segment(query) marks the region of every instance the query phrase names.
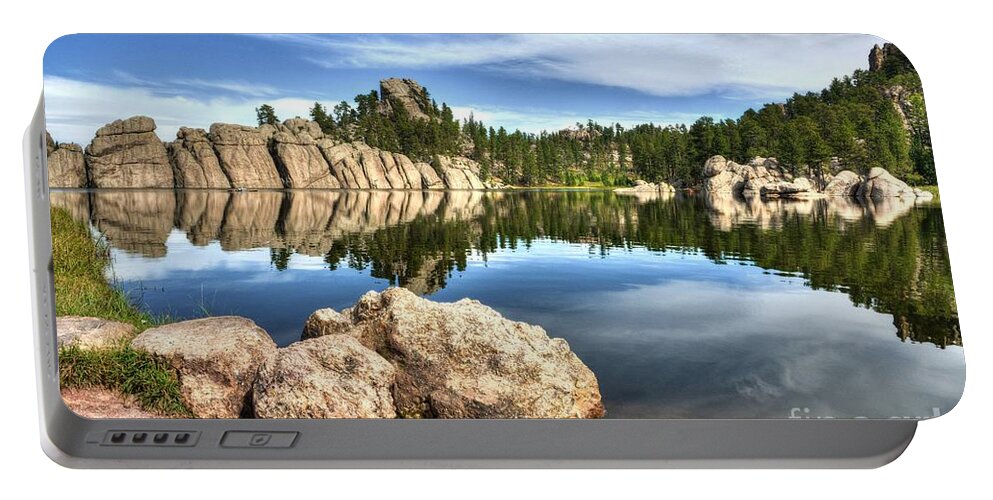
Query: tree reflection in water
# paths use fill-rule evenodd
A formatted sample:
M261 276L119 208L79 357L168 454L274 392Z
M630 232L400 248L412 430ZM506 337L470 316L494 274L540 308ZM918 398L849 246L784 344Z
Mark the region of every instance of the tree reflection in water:
M225 251L269 247L274 268L285 269L294 254L323 257L329 268L368 269L371 275L424 294L444 288L453 270L464 271L471 254L482 256L543 240L587 245L595 255L607 256L639 247L658 252L700 253L716 263L749 261L773 273L801 276L810 288L845 292L854 304L892 315L897 335L902 339L941 346L962 345L940 206L915 206L912 200L893 199L877 202L840 198L805 200L768 200L677 195L623 196L603 191L526 191L504 192L450 191L276 191L236 192L197 190L52 192L52 205L68 209L76 218L87 220L117 249L153 258L165 255L167 238L173 228L182 230L193 245L203 246L217 240Z

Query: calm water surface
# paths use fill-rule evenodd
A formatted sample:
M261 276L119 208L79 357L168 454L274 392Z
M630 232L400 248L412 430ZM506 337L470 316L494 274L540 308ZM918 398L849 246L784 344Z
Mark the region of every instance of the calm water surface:
M233 313L254 319L282 346L298 340L306 317L319 307L347 308L365 291L401 285L439 302L474 297L512 319L542 325L552 337L563 337L598 377L609 417L763 417L808 416L927 417L948 411L959 399L965 371L940 206L898 201L867 203L846 199L768 202L693 196L633 197L604 192L380 192L69 191L52 193L53 204L67 209L105 236L112 249L114 279L150 312L184 318Z

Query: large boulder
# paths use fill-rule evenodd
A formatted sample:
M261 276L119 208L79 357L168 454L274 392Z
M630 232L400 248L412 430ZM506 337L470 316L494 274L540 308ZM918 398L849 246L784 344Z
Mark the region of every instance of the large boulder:
M728 162L722 155L716 155L709 158L705 163L702 172L703 176L708 177L712 177L721 173L726 169Z
M762 196L772 198L800 198L817 196L820 194L816 192L811 181L804 177L798 177L791 181L780 181L770 182L762 186L760 192Z
M305 188L336 189L342 186L333 174L326 160L312 135L316 133L324 136L314 122L315 130L307 125L308 121L300 119L293 119L286 122L272 137L272 150L277 166L281 169L286 188Z
M252 396L255 416L259 418L394 418L396 414L391 389L395 379L395 369L389 362L374 351L362 345L357 338L344 335L330 335L298 342L281 349L263 363L253 387Z
M173 167L176 187L181 188L199 188L226 189L231 187L230 182L220 165L219 161L204 129L181 127L177 133L177 139L170 144L169 149Z
M725 169L714 175L705 179L703 183L703 191L710 195L727 196L731 195L742 190L745 182L741 175L728 169Z
M398 153L393 153L395 161L404 179L406 188L410 189L419 190L423 188L424 184L421 173L410 159L405 155Z
M426 189L445 189L445 184L434 168L430 164L422 162L416 162L414 165L418 172L420 173L422 181L422 187Z
M306 137L313 141L317 141L324 138L325 134L317 122L303 118L295 117L284 121L280 126L275 128L280 131L286 132L298 137Z
M628 187L616 188L612 191L617 194L636 194L665 193L675 193L675 188L666 182L652 183L639 179L634 182L634 186Z
M565 340L549 338L541 327L506 319L493 309L472 300L464 299L454 303L437 303L419 297L405 288L392 288L381 293L369 292L341 315L350 319L350 325L337 316L324 314L327 324L316 328L317 319L308 322L314 332L320 331L329 336L346 335L359 339L363 345L376 351L396 367L396 380L393 394L398 415L404 417L469 418L594 418L603 416L604 411L596 377L571 350Z
M861 198L877 200L893 197L898 197L915 198L916 196L913 189L904 182L900 180L881 167L874 167L869 172L865 180L858 189L857 196Z
M369 181L359 161L359 143L352 144L348 143L337 144L326 138L317 142L318 147L329 165L333 174L343 188L354 189L366 189L370 187Z
M283 188L284 186L268 148L268 140L259 128L230 124L216 123L211 126L208 136L216 151L221 168L229 179L232 187L250 189Z
M220 316L173 323L147 330L137 336L130 344L135 349L144 351L169 365L177 372L182 400L197 418L237 418L245 412L245 403L261 364L276 352L276 346L267 332L248 319L234 316Z
M376 189L390 189L391 185L386 175L386 169L382 162L382 158L378 150L368 147L359 151L359 157L361 165L369 184L369 188Z
M61 316L56 318L57 344L59 348L70 347L76 347L83 350L103 349L122 345L134 335L135 328L129 324L92 317L72 316Z
M434 165L441 174L440 178L444 181L446 188L454 190L480 190L485 189L485 185L478 176L479 168L478 163L468 158L462 157L436 156L433 160L438 164Z
M417 82L411 79L388 78L380 81L381 112L390 116L395 116L400 109L410 118L424 120L431 119L427 113L432 107L431 101L425 89Z
M94 138L86 149L85 154L89 172L90 183L97 188L172 188L174 184L173 173L165 146L155 133L156 126L154 120L145 116L135 116L122 120L117 120L98 129Z
M405 176L397 162L393 153L386 151L380 151L379 154L383 165L387 180L392 189L406 189L410 187L406 180Z
M839 171L824 188L822 192L828 196L856 196L860 185L862 181L861 177L857 174L848 170Z
M65 143L55 144L48 135L48 172L49 186L56 188L84 188L87 184L87 176L83 151L80 145L73 143Z

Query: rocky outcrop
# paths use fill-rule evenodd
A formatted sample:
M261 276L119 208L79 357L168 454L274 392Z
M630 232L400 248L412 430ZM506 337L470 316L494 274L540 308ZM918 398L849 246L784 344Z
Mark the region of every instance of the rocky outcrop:
M216 152L222 170L230 181L231 187L248 189L269 188L283 188L283 183L268 148L268 139L259 128L230 124L216 123L211 125L208 137Z
M416 162L414 165L418 172L420 173L422 181L422 185L424 189L445 189L445 183L439 176L435 170L430 164L422 162Z
M391 391L395 378L395 369L386 359L361 344L358 339L344 335L331 335L298 342L279 350L262 364L253 387L252 396L255 416L259 418L392 418L397 416Z
M875 167L869 172L864 181L857 190L857 197L876 200L893 197L900 197L915 198L916 194L912 188L902 181L898 179L884 169L879 167Z
M903 70L912 69L913 67L909 60L896 45L887 42L881 47L877 44L871 49L868 58L870 72L884 71L888 68L893 68L895 72Z
M726 170L714 176L704 179L703 190L707 195L713 195L730 196L736 191L738 186L744 186L744 179L739 175L731 171Z
M416 190L423 189L425 183L421 173L415 165L415 163L406 156L398 153L390 153L384 152L385 155L392 155L394 160L407 188Z
M755 157L748 164L744 175L745 181L742 187L742 195L746 197L751 197L760 196L763 187L768 184L777 182L788 181L789 174L783 171L780 167L778 161L774 158Z
M769 182L762 186L760 192L763 197L774 198L802 198L819 196L821 194L814 189L813 183L808 179L804 177L798 177L790 181L781 181Z
M104 349L121 345L134 336L135 330L132 325L93 317L69 316L61 316L56 319L57 344L59 348L74 347L84 350Z
M74 143L66 143L56 144L50 135L46 131L48 174L49 186L57 188L84 188L87 184L87 176L83 151L82 147Z
M380 81L381 112L389 116L394 116L401 109L408 117L427 121L431 117L426 112L432 108L432 104L427 92L419 83L411 79L389 78Z
M343 335L353 337L388 360L397 369L393 394L397 415L405 417L468 418L596 418L604 413L596 377L569 348L565 340L549 338L542 328L506 319L494 310L475 301L464 299L454 303L437 303L421 298L401 287L379 292L368 292L352 307L336 315L318 311L308 322L307 335L324 334L323 338Z
M462 157L452 157L440 155L435 157L435 170L439 172L445 184L448 189L463 190L474 190L485 189L485 184L478 178L479 167L478 163L468 158Z
M833 177L831 181L826 185L822 192L828 196L856 196L860 185L862 181L861 177L857 174L848 170L843 170Z
M629 195L646 194L662 192L669 193L673 193L676 191L674 187L664 182L652 183L639 179L634 182L634 186L614 189L614 193Z
M231 187L230 181L222 169L218 158L208 138L207 132L202 129L181 127L177 133L177 139L168 146L173 168L176 188L197 188L226 189Z
M268 333L246 317L222 316L173 323L147 330L137 336L130 344L134 349L145 351L173 368L178 375L181 399L198 418L236 418L244 414L246 398L251 390L260 366L268 358L276 353L276 347Z
M324 138L324 134L315 122L298 118L294 118L286 121L278 126L276 132L271 135L272 151L275 162L281 173L286 187L295 189L304 188L335 189L342 187L338 179L332 174L329 166L318 145L318 141Z
M709 158L705 163L702 170L702 175L705 177L712 177L721 173L726 169L728 162L722 155L716 155Z
M71 144L58 145L49 137L47 146L50 168L50 186L57 188L102 187L137 188L282 189L386 189L395 190L446 189L486 189L492 187L479 180L479 163L464 157L443 157L444 167L436 168L424 162L415 162L403 154L380 150L361 142L339 143L326 136L316 122L300 118L289 119L280 124L255 127L218 123L211 125L209 133L201 129L182 127L173 142L163 146L154 133L154 122L145 116L116 121L101 129L84 156L80 148ZM414 102L399 98L398 102Z
M85 160L88 171L89 183L95 188L172 188L174 184L173 173L165 146L155 133L156 125L151 118L143 116L135 116L122 120L118 120L106 125L98 130L95 137L85 151Z
M429 165L412 162L406 155L380 150L359 142L337 144L326 139L318 142L318 146L329 164L332 172L342 187L361 189L439 189L445 186Z
M842 170L835 174L801 166L798 170L811 176L794 176L780 167L775 158L756 157L747 165L741 166L718 155L710 158L703 167L702 172L706 176L703 182L703 191L709 195L726 196L740 194L747 198L760 196L767 198L807 198L823 196L846 196L877 200L895 197L915 198L925 202L933 197L929 192L912 188L881 168L873 168L864 179L852 171ZM840 166L840 162L834 159L831 167Z

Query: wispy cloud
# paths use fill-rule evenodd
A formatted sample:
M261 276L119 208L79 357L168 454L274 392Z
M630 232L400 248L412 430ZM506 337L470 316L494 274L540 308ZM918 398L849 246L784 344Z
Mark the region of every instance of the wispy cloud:
M267 40L297 45L306 49L303 59L326 68L388 68L439 69L459 67L536 79L550 79L631 89L657 96L685 96L715 93L729 98L782 97L798 90L822 89L833 77L850 73L856 62L864 67L868 48L879 41L877 37L858 35L557 35L384 35L372 36L266 35Z
M575 128L577 122L585 124L589 119L604 125L618 123L625 127L652 122L657 125L673 125L691 122L699 118L699 114L691 113L667 113L636 111L620 111L615 114L599 114L594 116L548 109L519 109L478 105L452 106L453 116L460 120L465 120L472 116L475 120L483 122L487 126L497 128L502 126L511 131L518 129L525 132L536 133L543 131L555 131L567 128ZM723 116L715 116L716 119L723 119Z
M46 122L49 129L57 140L75 142L85 145L91 140L96 128L117 119L140 114L153 117L158 125L157 136L167 141L173 139L180 126L208 128L211 123L218 122L250 124L255 122L254 108L260 103L258 98L244 95L228 97L200 98L161 92L154 88L134 84L130 86L118 86L50 76L45 78ZM307 116L314 99L284 96L266 99L279 111L281 117Z
M159 80L155 80L138 77L126 71L116 69L111 72L109 77L99 78L95 80L112 85L123 85L147 89L163 95L180 95L187 96L198 95L206 91L215 93L219 91L237 96L254 97L267 97L281 95L282 90L269 85L239 80L210 80L198 78L174 78Z

